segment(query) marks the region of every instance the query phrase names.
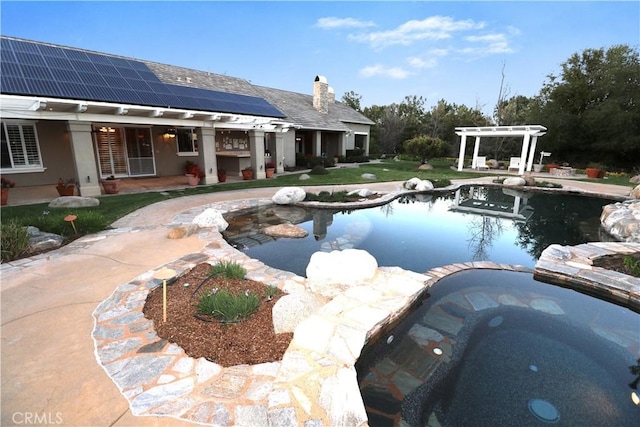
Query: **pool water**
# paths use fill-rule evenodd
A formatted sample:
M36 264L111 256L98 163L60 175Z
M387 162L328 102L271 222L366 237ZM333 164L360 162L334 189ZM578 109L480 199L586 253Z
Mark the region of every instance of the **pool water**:
M380 266L395 266L421 273L438 266L471 261L488 261L533 267L542 250L551 244L573 245L593 241L605 241L610 238L601 232L599 220L603 205L613 202L605 199L565 195L555 195L536 193L515 193L496 188L471 187L442 195L421 195L402 197L380 207L346 211L285 206L269 206L231 213L225 217L230 226L223 234L226 240L252 258L257 259L270 266L305 276L309 259L314 252L355 248L365 250L374 256ZM308 237L299 239L269 237L261 232L262 227L286 222L297 224L309 233Z
M640 354L640 317L631 310L567 289L535 281L531 274L507 271L471 270L446 277L434 285L421 305L392 330L386 331L373 343L366 346L356 365L360 387L371 425L380 426L408 425L415 426L492 426L503 425L536 426L546 424L604 426L636 426L640 417L640 409L631 399L633 376L631 370Z

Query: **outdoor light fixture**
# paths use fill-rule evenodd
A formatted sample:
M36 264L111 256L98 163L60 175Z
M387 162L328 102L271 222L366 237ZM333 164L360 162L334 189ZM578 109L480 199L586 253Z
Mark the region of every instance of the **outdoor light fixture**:
M168 128L165 132L164 136L167 138L172 138L176 136L176 129L174 128Z

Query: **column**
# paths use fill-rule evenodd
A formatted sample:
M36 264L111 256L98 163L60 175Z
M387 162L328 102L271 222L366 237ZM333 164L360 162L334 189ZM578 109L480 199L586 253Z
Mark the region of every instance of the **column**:
M251 165L254 170L254 179L266 179L266 174L264 164L264 131L260 130L251 130L249 133L249 141L251 156Z
M528 133L524 135L522 148L521 153L521 158L518 175L523 175L524 173L529 146L530 135Z
M461 136L461 139L459 153L458 166L457 170L462 172L464 164L464 159L466 147L466 135L464 132Z
M317 131L313 134L313 138L312 147L313 151L312 155L315 157L319 157L321 156L322 146L321 142L322 140L322 131Z
M273 160L276 166L276 173L284 172L284 158L285 154L284 147L284 133L280 132L275 132L275 151L273 154Z
M529 151L529 154L527 162L527 171L531 171L535 157L535 152L537 144L537 137L535 134L532 138L531 143L531 147Z
M476 169L477 167L477 159L479 151L480 137L481 136L476 136L475 140L473 157L472 162L472 169Z
M88 122L68 121L67 126L70 138L73 159L79 185L78 191L81 196L96 196L101 194L101 190L92 135L92 125Z
M198 136L199 161L198 163L202 165L205 173L204 184L213 184L218 183L217 170L217 162L215 144L215 128L200 128L196 131Z

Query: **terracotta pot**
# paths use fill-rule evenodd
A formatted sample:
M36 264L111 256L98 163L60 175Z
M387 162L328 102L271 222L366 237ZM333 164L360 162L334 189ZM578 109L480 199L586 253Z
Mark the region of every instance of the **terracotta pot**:
M558 167L558 165L556 164L548 164L547 167L548 172L550 173L552 169L554 169Z
M74 196L75 192L75 185L68 185L64 186L57 186L56 188L59 194L59 196Z
M200 181L200 177L192 174L186 174L186 176L188 180L188 184L192 186L196 186L198 185Z
M266 168L266 178L273 178L275 172L275 168Z
M102 183L104 190L106 194L118 194L119 192L119 188L121 180L117 179L113 179L115 180L103 180Z
M603 178L604 176L604 171L598 168L586 168L586 173L588 178L593 178L591 179L599 178Z
M2 206L7 205L8 201L9 188L2 188L1 191L1 196L0 201Z
M227 176L225 172L220 172L219 170L217 174L218 178L218 181L221 182L226 182L227 178Z
M252 180L254 176L254 171L251 169L243 169L242 171L242 175L244 180Z

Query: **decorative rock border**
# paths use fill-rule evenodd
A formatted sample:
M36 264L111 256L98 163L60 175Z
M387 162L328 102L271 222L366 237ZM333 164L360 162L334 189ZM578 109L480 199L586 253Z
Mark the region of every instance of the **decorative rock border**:
M631 255L640 253L640 243L626 242L595 242L574 246L551 245L543 251L535 267L534 276L537 279L577 289L581 291L632 309L640 313L640 278L638 278L600 267L594 266L594 261L607 257Z

